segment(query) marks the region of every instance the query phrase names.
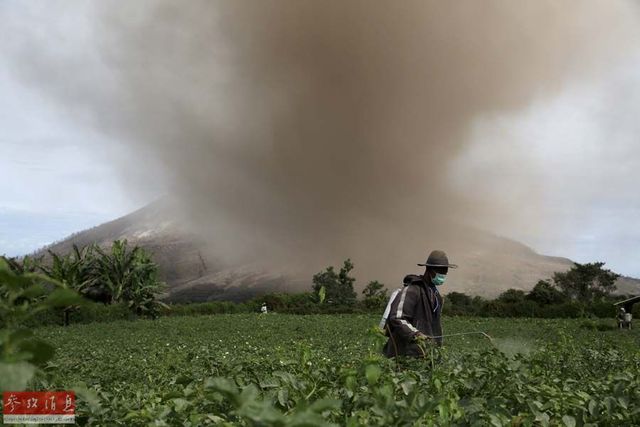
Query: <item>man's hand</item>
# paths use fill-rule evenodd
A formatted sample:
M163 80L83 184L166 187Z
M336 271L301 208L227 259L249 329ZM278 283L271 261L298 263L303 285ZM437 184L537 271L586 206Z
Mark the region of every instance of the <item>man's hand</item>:
M420 332L419 332L414 336L414 340L419 343L426 343L430 342L433 338Z

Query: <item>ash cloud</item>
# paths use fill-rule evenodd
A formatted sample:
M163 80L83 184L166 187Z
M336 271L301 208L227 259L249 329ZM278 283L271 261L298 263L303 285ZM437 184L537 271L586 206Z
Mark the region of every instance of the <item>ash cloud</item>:
M370 276L393 280L435 246L463 248L465 236L457 225L470 222L500 231L494 209L504 210L510 199L483 204L476 195L451 191L448 168L465 149L473 120L480 115L516 111L539 99L553 95L570 80L591 78L625 53L637 25L637 10L633 2L443 2L410 0L401 2L359 1L196 1L185 3L159 1L122 4L60 5L60 24L46 24L52 6L31 10L26 17L2 13L20 34L2 46L13 54L17 73L48 92L83 121L125 144L130 155L122 174L139 178L142 169L150 180L161 178L195 229L210 242L211 254L238 263L254 260L286 268L312 271L350 256ZM535 211L537 193L532 192L530 203ZM46 30L32 30L40 23Z

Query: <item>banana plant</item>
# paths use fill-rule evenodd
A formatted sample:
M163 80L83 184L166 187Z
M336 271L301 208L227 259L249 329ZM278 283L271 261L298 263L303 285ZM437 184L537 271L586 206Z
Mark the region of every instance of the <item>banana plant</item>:
M1 255L0 259L4 260L10 270L17 274L31 273L36 272L41 268L43 256L38 257L26 256L20 259L14 257L10 258L2 256Z
M107 252L101 248L96 248L98 254L97 261L98 275L100 282L108 291L111 299L110 303L116 303L122 301L124 293L127 288L135 286L135 277L133 272L136 268L136 262L137 254L140 249L136 247L128 251L127 240L121 241L118 240L113 242L109 252Z
M129 248L127 240L115 241L108 252L100 248L95 248L98 254L97 261L97 279L101 285L105 287L109 294L111 303L126 302L135 314L155 316L160 308L167 306L157 300L157 296L162 292L164 285L158 278L157 266L143 248L136 246Z
M94 286L96 281L95 268L95 258L94 254L95 246L89 246L81 248L73 244L72 252L66 255L60 255L49 250L51 260L51 264L41 264L38 268L50 278L56 281L66 288L72 289L82 294L84 294ZM68 325L71 312L79 308L75 306L67 306L62 309L64 325Z

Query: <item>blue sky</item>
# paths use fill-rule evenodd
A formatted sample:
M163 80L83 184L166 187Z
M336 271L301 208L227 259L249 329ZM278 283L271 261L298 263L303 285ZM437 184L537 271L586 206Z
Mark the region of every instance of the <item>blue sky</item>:
M132 195L124 191L120 176L112 165L118 154L114 150L115 143L86 128L74 126L71 119L35 91L26 87L7 72L0 61L0 149L0 253L12 256L25 254L70 234L121 216L153 199L156 194Z

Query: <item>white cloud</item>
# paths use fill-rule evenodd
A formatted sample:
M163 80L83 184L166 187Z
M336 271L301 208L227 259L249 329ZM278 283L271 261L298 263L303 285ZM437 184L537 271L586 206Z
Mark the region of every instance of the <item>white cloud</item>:
M118 157L123 155L123 147L88 129L74 124L72 119L53 107L47 99L15 80L0 63L0 83L0 151L0 254L19 255L66 236L71 233L121 216L150 200L159 193L151 188L147 194L135 193L135 200L126 189L118 172L113 165Z

